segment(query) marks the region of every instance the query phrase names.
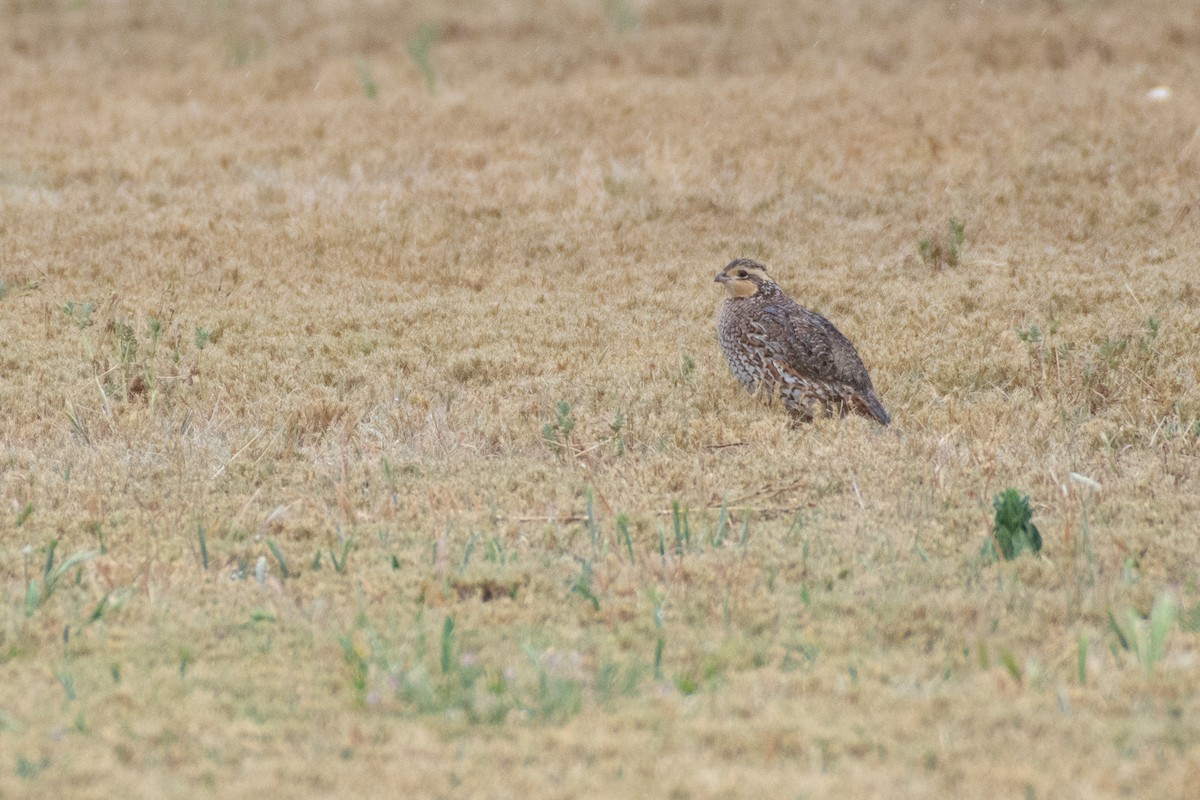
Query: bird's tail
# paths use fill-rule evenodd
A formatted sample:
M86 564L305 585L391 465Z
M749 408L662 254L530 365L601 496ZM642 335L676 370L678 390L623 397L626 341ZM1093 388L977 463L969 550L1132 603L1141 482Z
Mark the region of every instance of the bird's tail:
M868 390L866 393L858 397L860 413L872 418L884 426L890 425L891 421L890 416L872 390Z

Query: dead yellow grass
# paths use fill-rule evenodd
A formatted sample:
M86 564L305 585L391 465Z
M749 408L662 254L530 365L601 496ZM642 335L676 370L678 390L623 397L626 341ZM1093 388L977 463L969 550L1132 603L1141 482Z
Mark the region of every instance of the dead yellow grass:
M7 2L0 15L0 732L0 796L133 796L726 797L1190 797L1200 794L1197 359L1200 14L1181 3L567 3L377 4L328 1L302 5ZM763 259L793 296L831 317L859 345L897 432L856 418L796 428L737 389L715 348L716 270L736 255ZM994 495L1011 485L1030 495L1046 549L1009 565L980 562ZM1168 591L1183 610L1161 661L1148 673L1109 628L1108 614L1145 613ZM959 264L924 264L917 240L944 235L950 217L966 225ZM434 24L432 95L408 45ZM86 554L46 595L45 565L55 540L55 564Z

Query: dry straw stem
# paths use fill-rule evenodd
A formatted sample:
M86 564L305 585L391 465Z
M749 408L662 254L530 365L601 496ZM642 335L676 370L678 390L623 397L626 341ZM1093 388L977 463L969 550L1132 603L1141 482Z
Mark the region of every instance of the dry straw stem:
M1188 3L632 2L617 21L603 2L359 3L47 3L0 5L0 698L0 795L74 797L291 795L585 797L1185 797L1200 794L1197 617L1198 230L1200 19ZM858 345L900 436L858 418L798 427L738 389L715 348L716 270L736 255L762 259L792 296L829 317ZM996 494L1011 486L1030 496L1043 554L997 565L979 561ZM1118 644L1107 615L1144 619L1165 590L1179 601L1179 623L1149 670ZM917 245L955 219L965 227L957 265L926 266ZM57 564L91 550L27 616L26 601L56 539ZM425 28L436 93L406 47ZM542 432L569 403L570 443L553 447Z

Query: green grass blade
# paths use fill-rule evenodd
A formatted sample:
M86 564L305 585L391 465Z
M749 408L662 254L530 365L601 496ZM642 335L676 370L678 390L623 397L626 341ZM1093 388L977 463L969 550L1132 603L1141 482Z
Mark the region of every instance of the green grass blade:
M477 542L478 537L476 532L472 531L464 550L464 554L458 571L460 575L464 573L468 566Z
M58 544L58 538L51 540L48 548L46 561L43 572L43 576L48 582L55 562L55 555Z
M276 559L280 566L282 576L285 580L290 577L290 571L286 560L281 550L277 544L273 539L267 539L267 544L269 549Z
M727 498L723 498L722 504L720 508L717 526L712 541L713 547L722 547L728 523L728 511Z
M1077 673L1079 686L1085 686L1087 682L1087 665L1089 646L1089 641L1086 634L1081 633L1078 642Z
M618 515L616 523L618 532L625 544L630 563L634 564L635 558L629 528L629 520L625 514Z
M684 551L684 547L683 526L679 501L677 499L672 501L672 518L675 540L675 551L677 555L682 555Z
M442 674L449 674L453 666L455 623L453 617L447 616L444 621L441 637L440 650L440 665Z
M41 591L39 583L35 580L31 580L28 584L24 602L24 612L26 617L30 617L37 609L41 605L42 599Z
M1164 657L1168 635L1175 625L1178 618L1178 605L1171 593L1163 591L1156 599L1152 609L1149 621L1149 659L1148 668L1161 661Z
M206 572L209 568L209 560L206 535L206 530L204 525L197 523L197 535L203 568Z
M107 609L111 595L111 593L106 593L93 610L86 621L85 625L89 625L96 622L100 621L103 617Z

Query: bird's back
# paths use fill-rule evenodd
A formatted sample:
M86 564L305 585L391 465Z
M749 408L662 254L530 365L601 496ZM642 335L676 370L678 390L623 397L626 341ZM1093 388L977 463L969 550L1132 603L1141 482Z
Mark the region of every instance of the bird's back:
M718 316L718 340L735 376L752 392L764 390L771 394L778 393L791 410L804 413L814 401L827 407L837 405L850 408L887 425L891 419L877 397L867 370L852 343L826 318L801 306L777 290L742 298L729 298L724 303Z

